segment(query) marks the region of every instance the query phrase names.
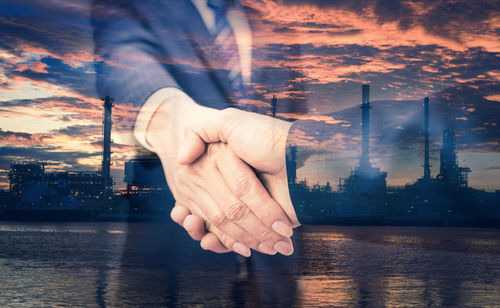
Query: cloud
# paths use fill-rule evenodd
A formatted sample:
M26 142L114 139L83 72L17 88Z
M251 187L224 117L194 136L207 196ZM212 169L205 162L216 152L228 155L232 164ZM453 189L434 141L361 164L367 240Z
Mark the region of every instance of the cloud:
M79 151L60 151L53 147L26 147L0 146L0 168L7 169L7 165L12 160L23 160L32 159L50 162L54 164L63 164L67 166L72 166L73 170L82 167L88 168L89 166L81 165L78 161L79 159L100 156L103 152L97 152L87 153Z
M494 94L486 96L484 98L490 101L500 102L500 94Z
M0 127L0 140L3 145L28 145L35 146L39 145L44 142L44 139L50 138L49 136L37 134L37 135L21 132L7 131L3 131Z
M8 139L12 137L21 139L25 139L28 140L32 138L32 134L26 133L15 132L9 131L3 131L0 127L0 139Z
M272 95L278 95L278 116L284 119L303 118L307 110L312 128L303 131L299 137L310 146L302 159L303 163L314 154L314 158L334 157L320 148L332 145L355 161L359 148L360 84L371 84L373 107L373 151L374 157L388 158L388 152L416 155L421 149L420 103L424 96L430 96L434 104L433 155L439 151L440 130L451 125L457 132L457 145L460 151L497 152L500 133L497 115L500 73L498 30L500 22L498 1L440 1L422 0L414 1L370 0L336 1L261 0L257 1L243 1L251 17L255 40L253 97L248 100L249 109L270 115ZM100 162L97 150L101 143L102 102L95 92L92 31L89 19L89 1L37 0L25 0L1 4L0 28L0 107L2 126L0 134L4 146L24 148L17 157L6 152L1 153L20 160L33 147L32 155L66 167L97 168ZM113 135L117 142L114 159L119 166L135 153L125 140L129 137L138 107L118 103L113 110ZM176 64L190 70L199 69L200 63L191 63L184 58L172 59L160 58L162 62ZM321 124L335 129L319 138L317 129ZM143 61L134 54L126 54L132 61ZM128 68L108 61L109 65L124 70ZM72 153L67 161L59 153ZM76 158L79 151L85 155ZM39 150L52 154L42 155Z
M341 10L353 12L369 18L374 17L379 24L395 22L402 31L418 27L422 27L427 33L448 38L463 43L466 37L477 36L487 33L493 36L499 13L500 1L496 0L462 1L448 1L444 0L436 1L427 0L413 1L385 0L365 0L343 1L315 0L305 2L300 0L284 0L278 2L283 5L303 7L314 6L321 10Z
M73 137L77 136L81 137L85 137L98 135L101 133L102 127L98 125L79 125L78 124L69 126L56 130L52 131L54 132L52 133L65 135Z
M19 72L30 71L36 73L43 74L47 74L47 64L40 62L31 62L27 63L24 63L18 64L14 70L15 71Z

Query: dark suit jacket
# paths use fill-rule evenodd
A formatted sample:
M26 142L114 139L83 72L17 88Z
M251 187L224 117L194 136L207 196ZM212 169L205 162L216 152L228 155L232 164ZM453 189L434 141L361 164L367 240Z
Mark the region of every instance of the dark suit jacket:
M94 1L92 11L95 45L97 80L97 88L100 95L110 95L116 104L127 103L140 107L153 92L164 87L176 87L184 91L199 104L220 109L232 106L234 102L226 72L219 68L220 62L213 53L213 38L208 31L198 11L189 0L154 1L104 0ZM255 265L247 280L238 280L235 274L236 259L231 255L217 255L202 251L198 244L188 238L180 228L165 227L165 232L137 232L137 238L130 238L125 245L120 290L119 294L135 294L144 281L158 276L147 272L138 274L132 270L143 263L163 273L166 281L159 280L153 289L147 289L150 298L164 297L169 305L182 302L176 297L180 293L194 290L185 290L175 282L185 275L194 275L208 267L221 269L217 277L200 275L199 284L218 293L227 285L233 289L216 295L222 298L229 294L228 302L238 306L249 299L258 307L265 303L274 306L290 307L294 305L296 285L294 278L296 270L296 259L277 256L268 257L255 253L251 263ZM254 68L252 78L265 88L273 89L272 77ZM131 225L130 229L153 228L149 226ZM199 265L186 267L186 260ZM271 112L270 104L268 108L260 109L261 112ZM132 297L125 300L133 302L141 297ZM141 239L141 234L149 234L147 239ZM254 93L251 98L260 98ZM116 300L121 304L124 298ZM293 103L284 106L293 107Z
M100 95L111 95L116 102L131 103L140 107L153 92L164 87L176 87L181 89L201 105L217 108L226 108L234 105L230 84L226 77L228 72L221 68L223 64L214 51L214 39L206 27L197 9L190 0L134 1L103 0L94 2L92 11L94 32L97 79L97 88ZM277 88L277 84L285 84L294 76L279 75L278 79L265 67L258 67L255 63L252 67L252 83L265 91L252 91L257 87L251 87L246 98L262 100L265 94L271 95ZM280 112L304 112L305 106L302 101L285 99L280 102ZM248 12L251 27L257 26L251 19L257 17L255 12ZM267 108L253 109L257 111L270 113L271 105ZM264 51L254 50L254 57L261 57ZM300 49L296 48L285 52L298 54Z

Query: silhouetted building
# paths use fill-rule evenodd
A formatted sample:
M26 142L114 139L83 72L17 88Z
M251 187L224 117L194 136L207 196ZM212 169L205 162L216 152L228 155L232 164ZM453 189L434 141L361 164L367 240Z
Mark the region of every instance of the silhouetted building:
M103 181L103 190L104 194L108 199L112 194L113 184L112 179L110 175L111 157L111 143L112 115L112 110L113 104L112 99L108 96L104 97L104 102L103 106L104 108L103 131L103 153L101 170Z
M137 159L131 159L125 163L124 176L124 181L127 185L127 192L143 192L151 190L163 190L168 189L161 162L158 158L139 158Z
M443 146L440 155L440 172L437 178L443 186L447 189L453 190L457 190L467 188L468 184L468 173L472 171L467 167L459 167L457 161L455 143L454 132L446 128L443 133Z
M276 95L273 95L272 102L271 100L272 110L272 117L274 118L276 117L277 103L277 99Z
M161 162L157 157L131 159L125 163L124 180L127 184L127 189L125 194L123 195L128 202L130 208L128 213L157 214L168 214L174 205L175 200L167 184Z
M371 165L369 157L369 124L370 120L369 113L369 109L371 108L369 100L369 85L362 85L362 102L361 106L362 112L362 129L361 154L359 164L351 173L349 177L339 179L339 183L338 187L340 193L358 194L362 193L367 194L372 194L385 192L386 188L386 172L381 172L379 168L376 168Z
M369 159L369 124L370 120L369 113L370 108L369 97L369 85L362 85L362 103L360 108L362 109L362 150L359 165L360 165L360 169L365 170L370 169L371 165Z
M431 177L430 164L430 134L429 123L430 119L429 110L429 98L425 96L424 103L424 160L423 167L424 169L423 176L414 183L405 185L405 190L418 191L418 194L422 195L431 191L434 191L439 188L435 179Z
M52 172L46 174L46 179L50 193L54 195L62 195L70 196L82 199L97 199L102 198L102 189L104 182L104 177L97 172L89 171L66 171L62 172Z
M45 172L45 167L46 163L35 161L25 161L21 162L12 162L10 168L9 174L10 184L10 191L16 200L18 205L25 206L25 205L34 206L51 207L55 206L60 207L74 207L80 205L81 201L91 199L98 200L103 198L103 178L100 172L78 171L50 172Z
M46 163L37 161L25 161L21 162L11 162L9 171L10 191L14 198L19 200L22 196L24 191L29 187L42 182L45 172L45 167Z
M429 127L429 98L425 96L424 103L424 177L423 177L425 181L429 181L431 177L429 150L430 152L429 145L429 138L430 134Z

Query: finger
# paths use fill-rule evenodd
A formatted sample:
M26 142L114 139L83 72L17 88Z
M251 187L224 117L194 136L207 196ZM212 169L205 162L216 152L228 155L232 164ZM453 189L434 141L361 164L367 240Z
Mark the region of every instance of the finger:
M203 220L200 216L196 215L190 215L186 217L184 221L183 226L189 234L193 240L195 240L200 241L206 233L204 221Z
M196 202L197 208L201 211L201 215L208 225L212 227L209 231L214 232L214 228L218 231L216 234L226 247L233 249L233 245L237 242L250 248L258 250L259 242L258 240L245 230L228 219L222 210L210 195L204 189L196 189L195 191L198 201ZM220 189L218 186L216 189ZM212 176L214 176L212 172Z
M181 165L185 165L189 164L193 162L197 159L204 153L206 148L205 143L198 134L194 133L191 128L186 128L184 139L184 142L177 158L177 162Z
M289 244L289 249L283 242L279 245L284 254L288 255L293 253L293 247L289 238L293 233L290 223L288 218L280 206L269 194L255 174L249 166L238 158L232 151L224 151L219 159L216 160L217 166L229 188L239 200L246 204L261 222L266 226L282 236L283 241ZM273 248L281 252L273 246Z
M252 237L249 233L232 223L227 219L207 192L199 186L193 186L192 189L191 194L196 196L197 201L190 200L190 208L192 213L200 217L205 223L206 227L205 229L215 234L222 244L227 248L243 255L244 256L249 256L250 252L249 246L257 250L258 241ZM242 243L242 240L251 244L248 246ZM238 237L238 241L234 240ZM225 230L221 229L222 226Z
M215 234L211 233L207 233L201 240L200 244L203 249L212 251L216 253L225 253L231 251L231 250L225 247L219 240Z
M192 215L188 208L178 203L174 207L171 212L171 216L174 221L182 226L188 233L193 240L200 241L203 236L204 236L206 232L204 222L202 218L196 215Z
M229 250L232 250L246 257L250 256L250 249L245 245L240 242L237 242L232 236L213 225L212 221L219 223L226 220L229 225L225 227L231 227L231 223L224 218L222 219L219 217L224 217L208 193L199 186L193 186L192 189L191 194L196 196L197 201L191 200L189 202L192 216L199 216L206 226L205 229L211 231L219 240L222 245ZM206 234L201 237L203 245L207 250L211 250L215 252L226 252L225 250L219 249L209 235L208 240L208 246L205 246L207 244L207 240L203 240ZM247 232L233 224L233 226L237 232L236 234L240 236L241 232ZM191 224L190 220L194 218L186 218L187 224ZM253 246L257 247L258 243L254 238ZM204 207L199 205L199 203L205 205ZM201 229L199 225L195 227ZM247 238L252 236L248 234ZM195 224L199 223L195 220ZM198 236L194 235L193 238Z
M210 234L213 234L218 240L220 244L224 246L227 250L233 251L245 257L249 257L251 256L251 252L249 248L245 245L241 243L236 241L221 230L215 227L208 224L207 228L211 230ZM215 245L212 241L214 240L210 240L209 244Z
M184 165L192 163L204 153L206 144L222 142L227 143L228 137L230 134L231 121L227 120L237 118L238 115L234 113L240 111L234 108L228 108L222 111L209 108L205 108L204 115L197 124L186 127L184 134L184 144L177 158L179 164Z
M188 208L177 203L176 203L170 214L172 220L182 226L186 217L191 214Z
M235 237L235 239L241 241L254 249L267 254L276 254L274 247L278 242L283 240L286 241L282 236L272 230L262 223L258 218L249 208L249 207L236 197L229 188L220 174L211 175L210 181L208 181L209 189L212 193L214 200L219 206L226 218L231 222L235 224L247 232L248 234L241 233L240 237ZM260 242L257 246L252 242L248 243L247 241L241 240L243 236L246 237L251 236ZM252 170L248 169L248 172L253 174ZM285 249L283 253L288 253Z

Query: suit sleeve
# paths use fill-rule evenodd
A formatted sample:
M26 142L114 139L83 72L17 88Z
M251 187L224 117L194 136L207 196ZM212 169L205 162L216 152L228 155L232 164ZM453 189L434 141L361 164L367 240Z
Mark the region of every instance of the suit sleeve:
M100 96L109 95L117 102L124 103L131 103L138 108L146 101L149 96L159 89L166 87L179 88L178 82L169 74L166 58L159 45L155 34L148 22L148 18L136 7L124 1L105 0L107 1L94 1L92 7L92 23L94 31L96 78L97 91Z

